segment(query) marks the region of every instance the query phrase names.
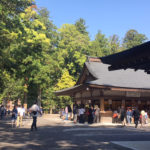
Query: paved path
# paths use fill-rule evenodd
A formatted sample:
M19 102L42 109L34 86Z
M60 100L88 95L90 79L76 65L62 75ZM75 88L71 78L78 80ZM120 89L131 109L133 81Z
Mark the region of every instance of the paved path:
M26 150L67 150L81 150L79 149L86 150L127 150L131 149L142 150L149 150L150 148L146 149L146 146L150 147L148 144L150 140L150 127L136 129L132 126L123 128L120 125L116 126L108 125L110 126L98 125L100 126L94 125L78 125L80 124L75 125L69 121L63 121L59 119L58 115L46 115L38 118L38 131L30 132L30 126L33 120L29 119L27 120L22 128L11 128L10 121L0 121L0 149L5 150L17 150L21 149ZM136 142L140 140L142 142Z
M150 141L116 141L118 142L114 141L112 143L122 146L129 148L133 150L149 150L150 148Z

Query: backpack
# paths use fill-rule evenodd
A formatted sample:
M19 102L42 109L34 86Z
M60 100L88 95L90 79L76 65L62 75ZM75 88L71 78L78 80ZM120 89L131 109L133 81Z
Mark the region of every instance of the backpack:
M73 114L77 114L77 109L76 106L73 110Z
M37 114L37 111L34 111L32 112L34 116L35 115Z

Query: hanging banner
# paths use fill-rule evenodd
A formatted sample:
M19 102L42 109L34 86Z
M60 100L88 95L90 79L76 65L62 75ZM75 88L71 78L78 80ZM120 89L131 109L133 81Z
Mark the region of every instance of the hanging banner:
M140 97L141 93L139 92L133 92L127 91L126 93L126 97Z

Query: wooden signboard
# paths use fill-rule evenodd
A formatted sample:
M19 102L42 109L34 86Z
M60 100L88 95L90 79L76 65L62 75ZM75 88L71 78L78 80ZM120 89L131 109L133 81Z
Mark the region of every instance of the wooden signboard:
M133 92L127 91L126 93L126 97L140 97L141 96L140 92Z

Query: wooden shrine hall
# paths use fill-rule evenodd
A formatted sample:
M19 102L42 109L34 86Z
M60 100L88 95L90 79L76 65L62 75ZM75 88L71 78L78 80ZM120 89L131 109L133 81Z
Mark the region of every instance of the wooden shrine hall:
M71 96L73 99L74 103L80 104L91 105L98 105L100 108L100 114L101 118L100 121L103 122L112 122L112 115L113 111L118 109L119 107L124 106L125 108L130 107L138 106L140 110L143 109L148 109L150 105L150 75L146 74L143 70L139 70L135 72L134 69L119 70L111 71L108 69L110 65L102 63L101 59L97 57L88 57L86 62L85 63L81 74L75 86L73 87L54 92L58 96Z

